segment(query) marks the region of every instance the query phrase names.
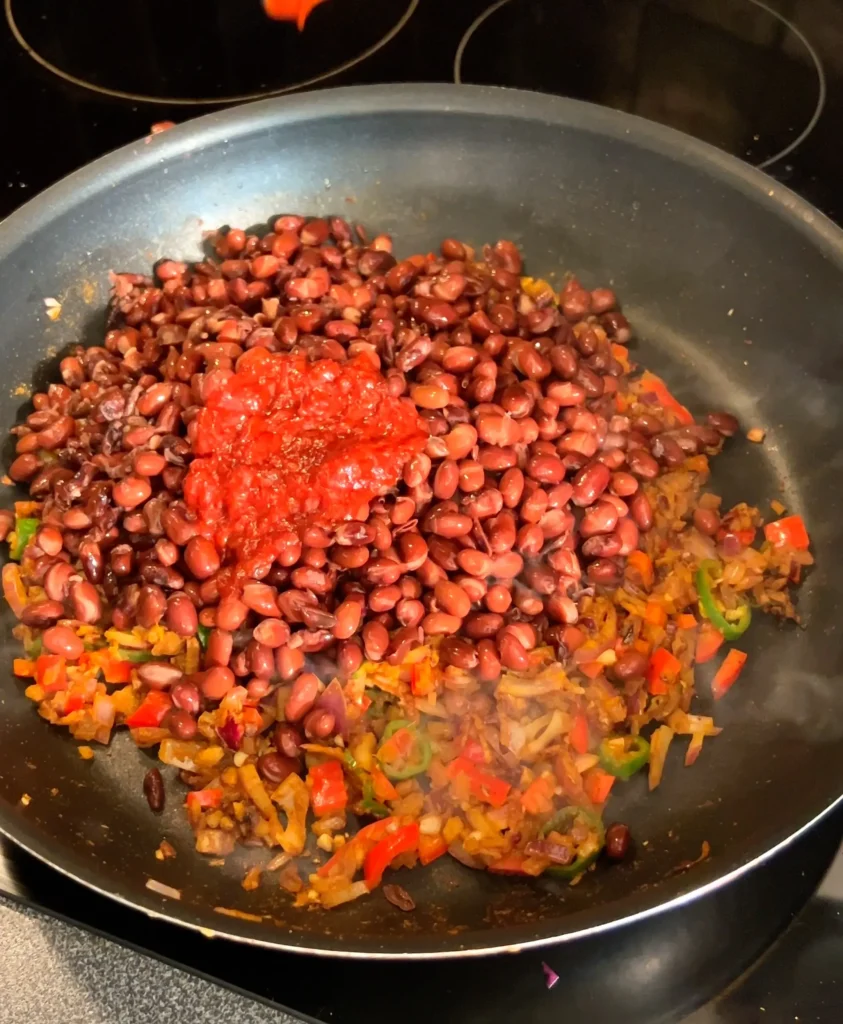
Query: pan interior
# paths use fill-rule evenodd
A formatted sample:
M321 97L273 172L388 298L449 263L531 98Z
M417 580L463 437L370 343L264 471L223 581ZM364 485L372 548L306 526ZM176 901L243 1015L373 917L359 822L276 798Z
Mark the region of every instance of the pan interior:
M636 332L633 357L658 372L693 410L726 409L767 432L763 446L738 437L715 463L712 486L730 503L742 499L767 511L773 498L806 516L818 563L799 595L805 630L760 622L745 638L750 661L739 683L715 711L724 734L707 745L693 770L682 768L684 741L675 743L661 788L648 797L644 778L630 781L612 801L611 817L629 823L638 842L634 862L594 872L573 888L550 881L526 884L469 871L448 860L399 878L419 908L412 916L389 912L378 895L327 913L293 911L285 894L268 883L253 894L240 888L248 852L216 868L194 853L176 782L168 783L168 806L162 818L149 814L140 782L152 759L121 736L89 763L78 758L76 744L38 718L9 669L16 649L6 611L0 687L0 827L30 849L110 894L187 923L272 944L348 953L441 955L452 950L502 948L568 934L648 910L732 871L782 841L832 804L843 788L843 691L839 685L841 568L841 357L837 341L843 318L840 246L831 229L792 196L778 197L776 184L674 133L586 105L493 90L412 89L344 91L287 104L271 101L195 124L143 149L123 151L65 195L40 197L0 229L0 303L4 311L2 350L7 383L0 397L0 420L10 426L20 413L35 364L79 337L96 344L102 338L109 269L144 271L159 257L198 258L204 232L225 224L256 225L282 213L337 214L395 236L398 254L429 250L449 235L478 245L508 237L523 247L529 273L557 281L574 271L588 287L611 284ZM710 860L682 877L671 872L679 862L697 857L704 839L713 847ZM167 902L143 887L150 876L183 891L181 902ZM263 925L219 916L218 905L267 915ZM165 835L179 851L175 859L160 863L153 852ZM51 323L43 314L48 296L62 302L62 317ZM705 671L699 671L700 711L711 712Z

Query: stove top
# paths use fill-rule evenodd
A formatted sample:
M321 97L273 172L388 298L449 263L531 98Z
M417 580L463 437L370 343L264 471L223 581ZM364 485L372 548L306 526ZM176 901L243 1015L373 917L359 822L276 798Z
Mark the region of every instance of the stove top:
M0 217L82 164L148 133L154 122L181 121L237 102L309 88L393 81L453 81L526 88L588 100L647 117L696 135L759 166L843 224L843 0L422 0L326 0L312 11L304 31L265 18L259 0L71 0L4 0L0 24L0 78L6 98L0 109ZM76 886L8 844L0 848L0 892L37 905L316 1020L368 1021L398 1004L408 1024L431 1015L424 992L435 993L437 1014L450 1021L554 1020L575 1009L592 1021L719 1021L839 1020L841 997L810 999L832 987L843 961L843 870L813 896L843 834L843 815L838 813L751 876L679 911L603 938L531 954L456 964L332 965L328 986L320 961L211 942L133 913ZM695 957L696 939L728 919L741 956ZM562 976L552 992L544 988L543 959ZM735 982L795 917L799 915L760 964Z

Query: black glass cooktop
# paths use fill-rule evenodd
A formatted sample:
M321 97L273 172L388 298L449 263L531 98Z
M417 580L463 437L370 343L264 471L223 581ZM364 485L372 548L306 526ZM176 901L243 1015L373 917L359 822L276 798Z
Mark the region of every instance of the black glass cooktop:
M843 217L843 0L440 0L325 0L313 9L304 31L264 18L260 0L4 0L0 28L0 217L59 178L109 150L147 134L154 123L183 120L243 100L316 87L395 81L456 81L533 89L602 103L685 130L767 170L841 223ZM832 1021L843 1019L843 995L835 989L843 959L843 881L813 896L843 832L839 813L752 876L654 922L624 929L606 940L562 946L542 953L457 964L333 965L327 983L324 964L306 958L251 951L191 936L92 896L8 845L0 848L0 890L278 1003L307 1018L328 1021L428 1020L432 1013L447 1021L550 1020L727 1022ZM731 922L719 954L694 955L706 945L724 921ZM546 960L562 978L549 992L541 962ZM797 914L792 924L759 965L752 964Z

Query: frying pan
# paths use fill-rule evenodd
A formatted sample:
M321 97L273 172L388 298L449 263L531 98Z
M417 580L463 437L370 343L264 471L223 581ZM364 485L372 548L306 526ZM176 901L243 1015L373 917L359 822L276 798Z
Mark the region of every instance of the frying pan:
M254 225L282 212L337 213L395 235L400 254L428 250L448 235L479 243L506 236L522 246L535 276L575 271L589 288L611 282L637 332L636 357L662 374L691 409L725 408L768 433L762 446L737 438L716 462L713 484L729 503L742 499L766 509L775 497L807 519L818 564L799 593L805 629L778 626L761 616L745 638L749 667L716 712L724 731L687 770L676 742L660 789L648 796L644 778L616 788L610 815L629 824L638 843L635 859L618 866L601 866L573 887L553 881L522 882L470 871L447 858L399 877L418 907L404 916L376 894L329 912L293 911L286 894L268 884L251 894L239 886L250 854L230 857L222 869L195 854L174 781L163 818L150 814L140 788L152 756L120 735L90 763L80 760L74 742L38 718L9 669L16 648L6 623L0 690L0 830L65 874L149 914L233 938L280 948L354 957L442 957L511 950L594 933L698 897L760 863L827 812L843 794L843 694L839 619L843 581L843 519L838 481L843 459L843 232L775 181L711 147L653 123L579 102L515 91L427 85L353 88L267 101L209 116L125 148L77 172L24 206L0 227L0 340L5 386L0 397L0 421L9 425L26 410L21 385L48 380L56 361L42 361L70 342L102 340L110 269L142 271L161 256L199 257L203 233L224 224ZM182 891L181 900L166 899L145 887L150 877ZM178 857L159 863L153 853L164 835L176 846ZM222 916L216 906L263 915L261 922ZM699 855L704 840L712 856L686 872L674 869ZM45 316L45 298L58 299L63 313L54 323ZM699 709L712 712L701 671Z

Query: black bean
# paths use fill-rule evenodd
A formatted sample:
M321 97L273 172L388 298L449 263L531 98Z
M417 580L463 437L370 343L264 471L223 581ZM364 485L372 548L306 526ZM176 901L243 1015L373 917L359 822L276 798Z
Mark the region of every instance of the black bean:
M143 781L143 791L151 810L155 812L159 812L163 810L165 802L165 791L162 776L158 768L151 768L145 775Z
M729 437L733 436L739 429L739 423L736 417L726 412L711 412L706 417L706 422L724 436Z
M610 859L619 861L624 859L627 855L629 850L631 840L630 831L627 825L620 823L613 823L607 828L605 838L606 854Z
M277 785L290 775L296 772L299 767L299 761L275 752L269 752L259 757L257 763L258 772L268 782Z
M400 886L396 884L387 884L383 886L383 892L386 899L401 910L407 912L413 911L416 906L411 896Z

